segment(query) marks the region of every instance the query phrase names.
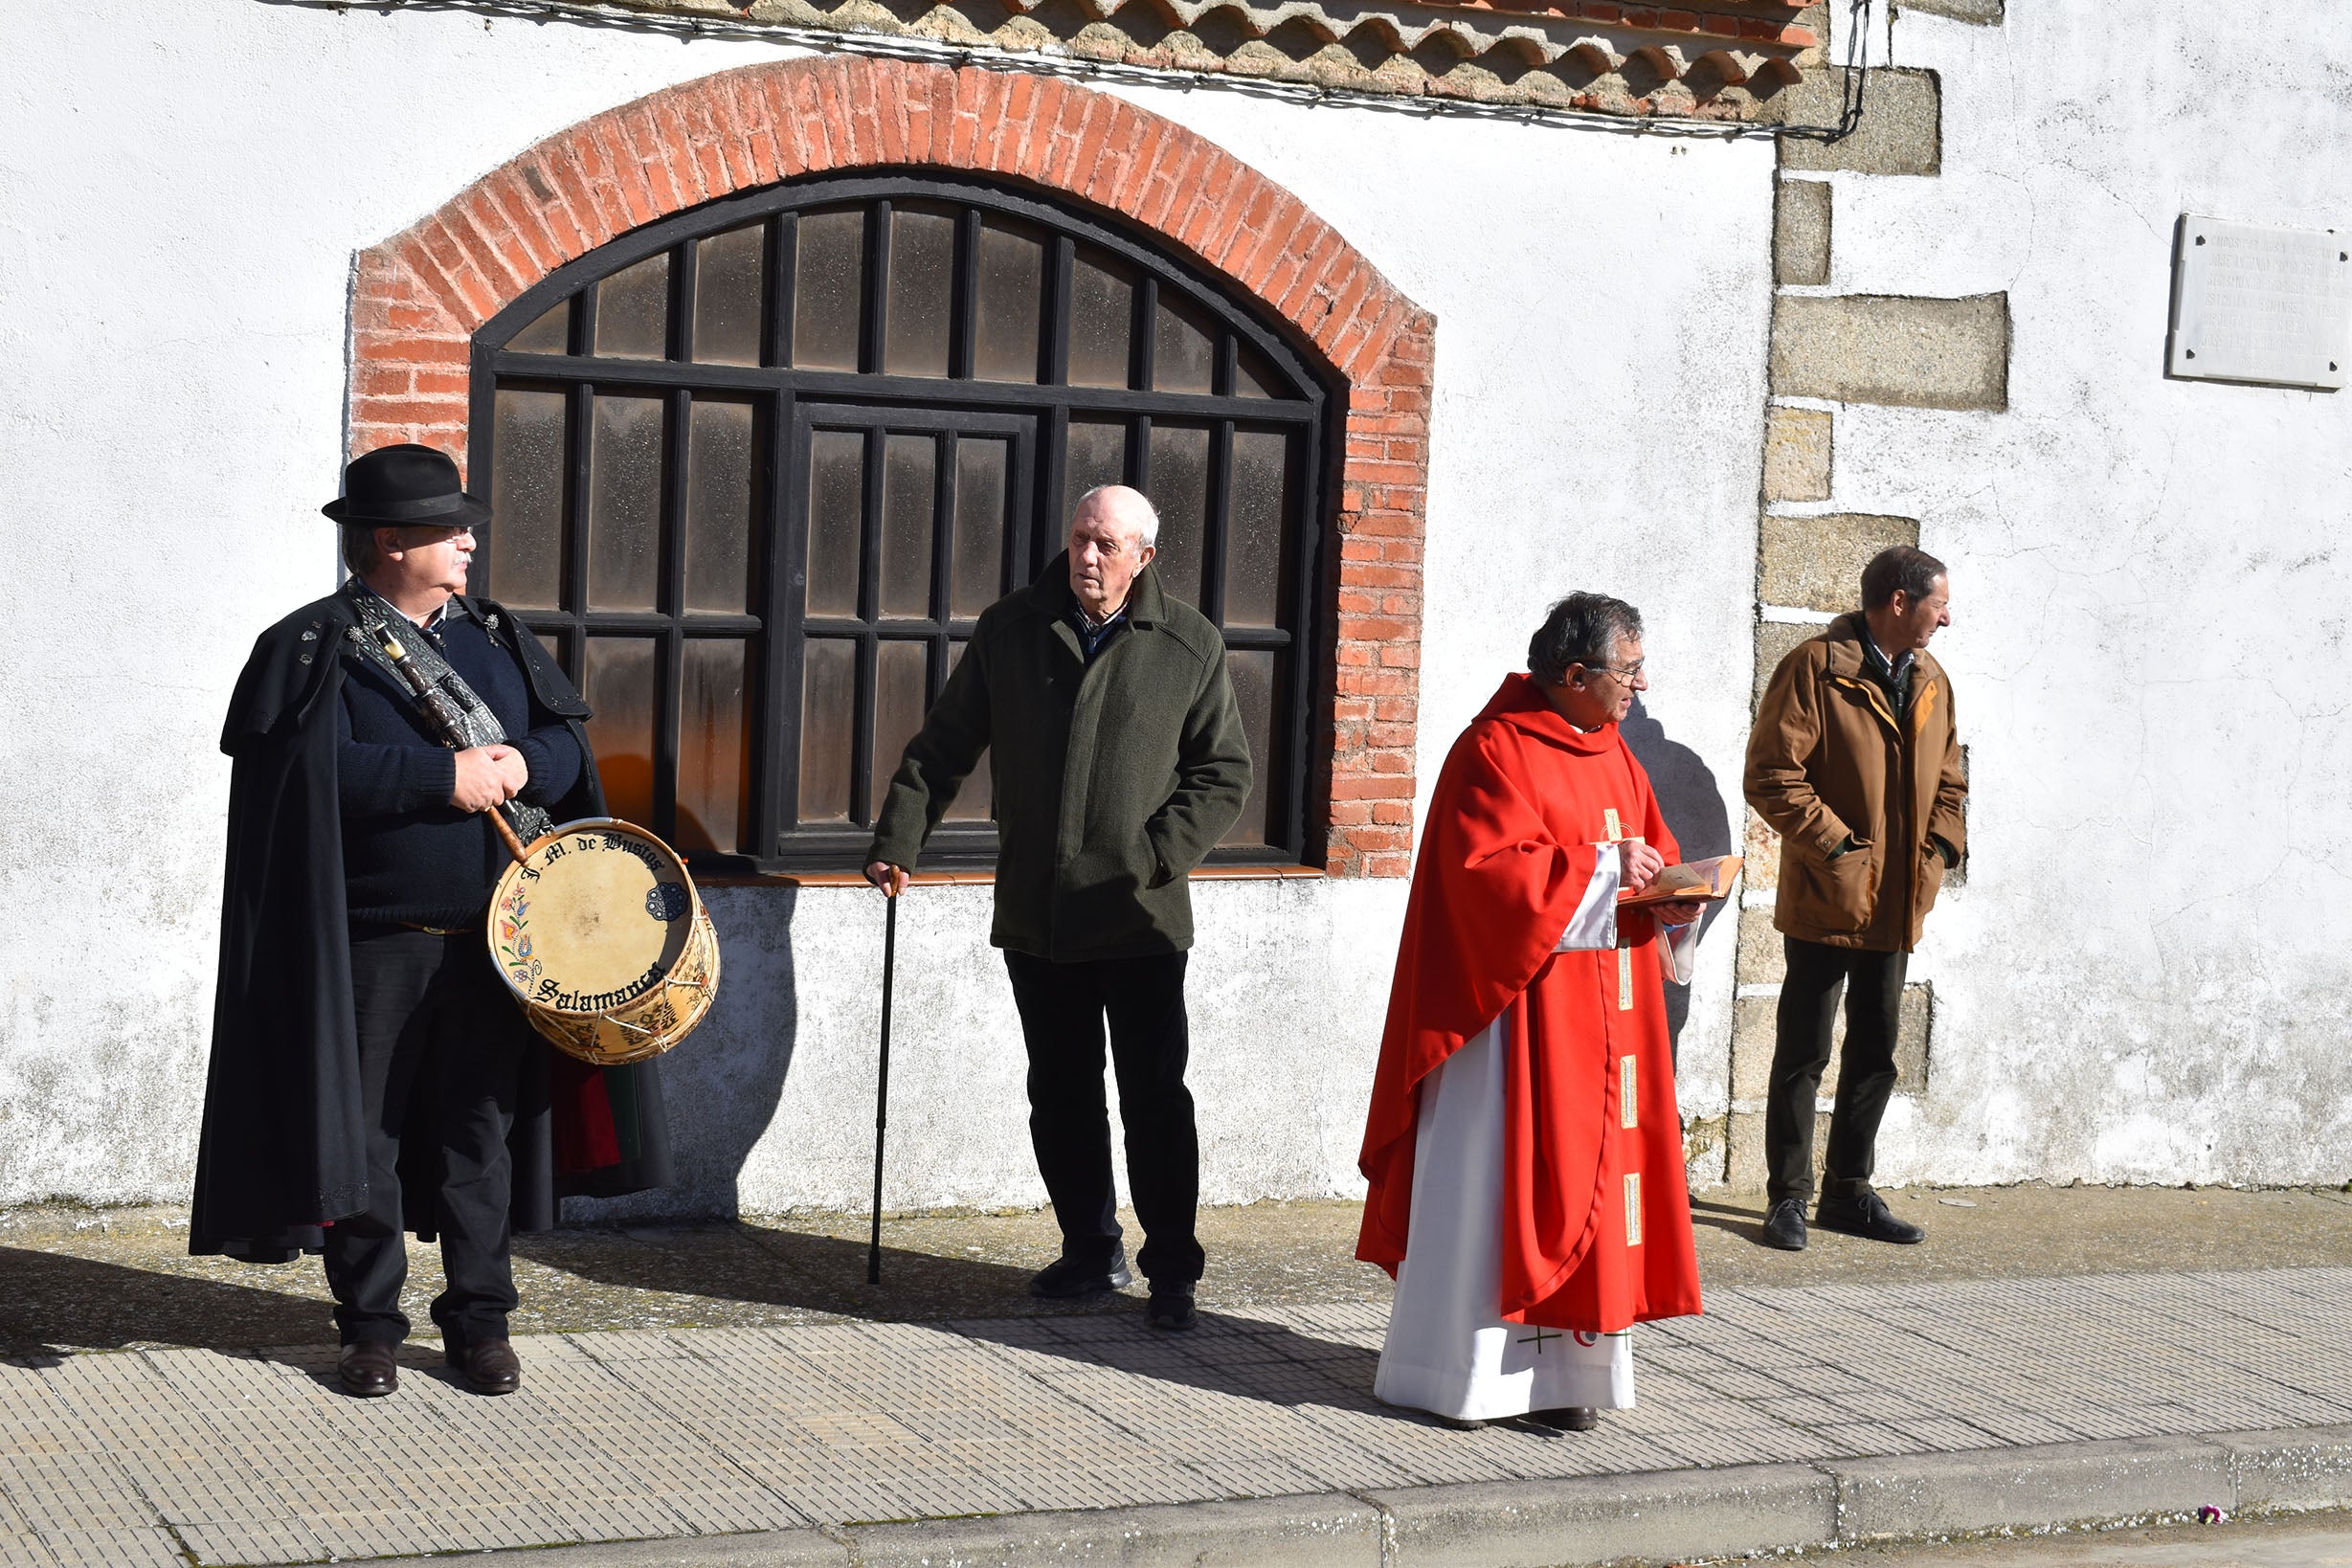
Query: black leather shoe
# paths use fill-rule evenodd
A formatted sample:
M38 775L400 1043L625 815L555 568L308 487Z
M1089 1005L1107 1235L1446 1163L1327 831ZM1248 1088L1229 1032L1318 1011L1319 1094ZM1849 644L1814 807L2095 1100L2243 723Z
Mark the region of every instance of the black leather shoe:
M1761 1237L1762 1244L1781 1250L1802 1251L1807 1247L1808 1237L1803 1198L1791 1198L1773 1202L1762 1228Z
M1146 1308L1145 1320L1150 1328L1166 1332L1184 1332L1194 1328L1198 1319L1190 1284L1180 1287L1154 1288Z
M1924 1239L1924 1229L1894 1218L1882 1198L1873 1192L1866 1192L1854 1198L1823 1197L1817 1208L1813 1222L1822 1228L1876 1241L1901 1244L1916 1244Z
M1598 1425L1599 1412L1596 1407L1573 1406L1530 1411L1525 1419L1535 1424L1559 1430L1582 1432L1594 1429Z
M477 1394L501 1395L516 1392L522 1380L522 1367L519 1356L506 1338L477 1340L463 1346L452 1346L445 1354L446 1364L460 1371L467 1386Z
M1114 1251L1108 1270L1079 1263L1065 1255L1034 1276L1030 1286L1032 1295L1049 1299L1072 1299L1115 1291L1132 1284L1132 1277L1122 1248Z
M386 1396L397 1391L398 1381L395 1342L371 1340L356 1342L343 1347L339 1357L338 1378L343 1390L351 1396L365 1398Z

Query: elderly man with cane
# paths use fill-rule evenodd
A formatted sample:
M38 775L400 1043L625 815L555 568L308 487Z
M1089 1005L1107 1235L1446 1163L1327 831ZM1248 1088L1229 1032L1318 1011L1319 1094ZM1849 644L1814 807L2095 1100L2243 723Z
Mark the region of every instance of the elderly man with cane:
M991 943L1003 950L1026 1043L1032 1144L1064 1237L1061 1257L1033 1279L1036 1295L1075 1299L1131 1284L1116 1216L1104 1077L1105 1020L1119 1086L1133 1206L1147 1240L1136 1259L1151 1287L1146 1321L1158 1330L1189 1330L1204 1256L1195 1235L1199 1166L1193 1103L1183 1080L1189 1046L1183 983L1193 927L1186 877L1237 819L1251 787L1251 764L1218 628L1165 592L1151 569L1159 521L1146 497L1130 487L1101 486L1080 500L1065 550L1031 584L991 605L893 777L867 855L866 879L893 896L904 889L922 845L984 751L989 755L999 843Z

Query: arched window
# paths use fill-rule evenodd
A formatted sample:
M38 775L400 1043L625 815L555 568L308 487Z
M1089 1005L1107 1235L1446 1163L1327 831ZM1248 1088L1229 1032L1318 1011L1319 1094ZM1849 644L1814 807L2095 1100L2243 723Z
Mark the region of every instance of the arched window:
M851 869L892 770L986 605L1032 577L1062 549L1074 500L1094 484L1125 481L1147 491L1163 518L1156 569L1166 587L1221 626L1258 773L1251 801L1217 859L1297 862L1306 849L1308 750L1331 398L1314 370L1243 301L1128 235L1042 200L971 181L887 175L813 180L747 192L635 231L552 274L481 328L473 347L471 463L495 506L477 586L514 607L585 689L612 807L699 857L740 856L775 868ZM934 839L926 862L988 864L996 852L984 761Z

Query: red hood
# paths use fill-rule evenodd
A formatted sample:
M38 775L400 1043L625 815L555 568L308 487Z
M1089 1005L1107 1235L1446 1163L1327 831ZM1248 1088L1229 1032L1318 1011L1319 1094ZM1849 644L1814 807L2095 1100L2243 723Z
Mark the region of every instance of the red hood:
M1478 716L1479 721L1495 720L1571 751L1593 755L1612 750L1620 744L1615 721L1590 731L1579 729L1557 712L1537 683L1529 675L1515 673L1508 676Z

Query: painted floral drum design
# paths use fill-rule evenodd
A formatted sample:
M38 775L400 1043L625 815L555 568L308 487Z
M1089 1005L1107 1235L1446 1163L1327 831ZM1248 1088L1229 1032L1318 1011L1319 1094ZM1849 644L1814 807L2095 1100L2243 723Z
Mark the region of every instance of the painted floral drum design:
M610 1065L643 1060L674 1047L705 1018L715 997L721 961L715 933L683 862L661 840L642 828L613 818L589 818L564 824L529 845L524 859L506 867L494 895L487 936L493 959L534 1028L563 1051L590 1063Z

